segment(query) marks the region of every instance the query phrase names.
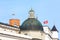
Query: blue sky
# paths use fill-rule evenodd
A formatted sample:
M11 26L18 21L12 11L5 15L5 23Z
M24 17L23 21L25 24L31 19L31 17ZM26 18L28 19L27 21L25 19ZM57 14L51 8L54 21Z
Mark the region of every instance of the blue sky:
M0 0L0 22L9 23L9 19L12 19L12 18L17 18L17 19L20 19L21 22L21 25L23 21L27 19L29 14L28 13L31 8L35 11L35 16L37 16L38 17L38 19L44 25L43 22L45 19L47 19L49 23L47 24L51 29L55 23L56 27L58 30L60 32L60 0ZM15 16L12 15L12 14L15 14ZM59 34L60 35L60 33ZM59 37L60 37L60 36Z

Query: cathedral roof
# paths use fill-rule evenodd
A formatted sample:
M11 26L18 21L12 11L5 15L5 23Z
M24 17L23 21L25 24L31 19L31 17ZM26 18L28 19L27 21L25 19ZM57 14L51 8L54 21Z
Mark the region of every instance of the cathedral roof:
M43 27L41 23L41 21L40 23L37 19L33 18L27 18L29 19L25 20L21 26L21 30L39 30L43 31Z
M58 31L55 26L56 25L54 25L51 31Z

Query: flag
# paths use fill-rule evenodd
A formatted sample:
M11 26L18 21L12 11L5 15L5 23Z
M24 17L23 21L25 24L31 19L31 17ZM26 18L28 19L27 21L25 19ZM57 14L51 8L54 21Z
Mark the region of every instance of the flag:
M48 20L46 20L42 23L47 24L48 24Z

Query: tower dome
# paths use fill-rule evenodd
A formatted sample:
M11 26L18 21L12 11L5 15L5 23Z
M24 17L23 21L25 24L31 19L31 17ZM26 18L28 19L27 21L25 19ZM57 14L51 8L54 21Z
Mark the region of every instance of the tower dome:
M36 19L34 15L34 10L32 11L30 10L29 12L30 12L29 14L31 15L29 17L28 19L26 19L23 23L20 28L21 30L40 30L43 31L43 26L42 26L41 22L39 22L39 20ZM33 12L32 14L31 12ZM33 14L33 15L32 15Z

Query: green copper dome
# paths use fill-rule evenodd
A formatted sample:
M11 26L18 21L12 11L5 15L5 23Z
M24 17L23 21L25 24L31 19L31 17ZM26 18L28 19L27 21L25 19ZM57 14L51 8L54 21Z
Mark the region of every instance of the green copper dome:
M24 21L20 28L22 30L39 30L43 31L43 27L41 23L35 18L28 18L28 19Z

